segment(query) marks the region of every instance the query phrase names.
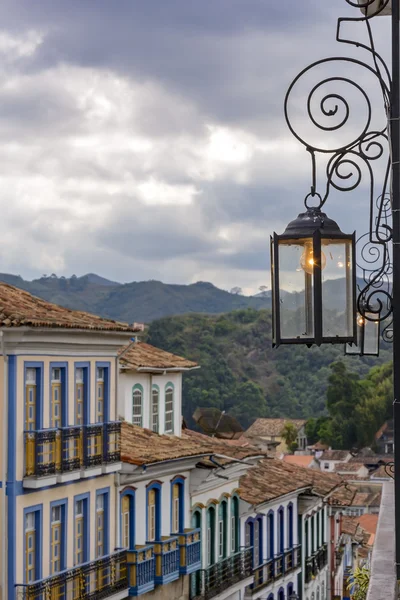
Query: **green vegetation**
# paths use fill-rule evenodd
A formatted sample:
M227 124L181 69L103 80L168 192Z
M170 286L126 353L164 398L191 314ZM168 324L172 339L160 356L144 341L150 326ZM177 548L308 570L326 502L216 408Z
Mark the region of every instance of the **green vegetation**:
M306 427L306 432L312 442L319 439L338 449L348 449L373 445L374 435L382 424L391 417L393 398L393 382L392 363L373 367L365 378L361 379L358 374L349 371L341 360L331 365L331 373L328 379L329 384L327 390L327 406L329 417L309 420Z
M369 585L370 577L370 572L366 566L360 568L356 568L351 574L347 588L351 595L351 600L366 600Z
M281 435L285 442L290 452L294 452L297 447L297 438L298 432L296 426L291 422L286 422L281 432Z
M257 417L323 418L317 423L312 422L314 437L318 436L321 425L327 422L326 396L331 370L330 365L342 359L349 373L361 378L367 378L372 386L379 386L383 393L390 390L390 383L378 368L370 372L371 367L391 360L391 350L383 349L379 358L365 357L344 357L342 346L305 347L283 346L274 350L271 345L271 313L267 310L244 309L221 315L209 315L193 314L161 319L151 323L148 333L148 342L157 346L195 360L201 365L201 369L185 375L183 389L183 411L185 419L192 425L191 417L196 407L216 407L236 416L245 428ZM379 406L369 397L364 399L369 414L382 414ZM350 381L343 385L343 393L352 392ZM370 431L376 424L366 426L365 419L359 415L358 419ZM331 401L334 411L336 404L333 396ZM355 401L353 394L351 402Z

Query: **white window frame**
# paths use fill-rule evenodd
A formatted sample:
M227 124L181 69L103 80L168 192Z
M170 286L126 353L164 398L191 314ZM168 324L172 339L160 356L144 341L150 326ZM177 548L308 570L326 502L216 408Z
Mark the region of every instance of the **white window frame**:
M168 385L165 390L165 427L164 429L165 433L174 434L174 409L175 397L174 386ZM172 405L171 409L167 410L167 404L171 403ZM167 400L167 397L170 393L172 397L172 400Z
M158 387L153 387L151 397L151 428L153 432L159 433L159 409L160 393ZM157 402L154 401L155 395L157 399Z
M132 424L141 427L143 427L143 389L135 386L132 390ZM136 402L135 404L135 400L138 396L140 393L140 405ZM136 409L140 408L140 412L135 412L135 407Z
M235 515L232 515L231 518L231 552L232 554L235 552L236 546L236 519Z

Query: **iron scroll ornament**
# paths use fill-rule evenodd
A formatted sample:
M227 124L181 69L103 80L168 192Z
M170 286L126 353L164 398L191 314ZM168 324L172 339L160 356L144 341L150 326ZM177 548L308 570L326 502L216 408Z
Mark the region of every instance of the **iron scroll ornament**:
M320 59L303 69L292 82L285 96L284 107L285 118L290 131L309 153L311 160L311 187L304 201L305 207L315 206L321 209L327 201L332 190L350 192L362 185L366 179L369 192L369 230L357 240L357 258L358 286L357 309L364 319L382 323L381 334L384 341L391 342L393 337L392 322L393 307L391 289L392 262L391 258L392 224L390 165L390 108L391 82L389 69L375 47L370 21L387 9L390 0L345 0L348 5L362 11L364 15L337 19L336 42L356 47L364 52L364 59L342 56ZM314 143L296 128L290 111L297 87L320 69L330 69L338 67L338 73L324 77L310 86L306 95L305 110L309 125L318 135L318 142ZM364 87L352 77L342 74L346 67L372 77L373 84L380 90L386 121L381 127L373 126L373 112L370 98ZM342 25L351 22L357 22L366 27L368 44L342 37ZM317 186L318 161L321 155L325 160L323 189ZM351 123L353 115L359 118L361 103L363 108L362 123ZM378 185L374 172L380 169L383 174ZM330 146L320 139L324 133L328 133ZM340 142L336 137L337 133L347 138Z

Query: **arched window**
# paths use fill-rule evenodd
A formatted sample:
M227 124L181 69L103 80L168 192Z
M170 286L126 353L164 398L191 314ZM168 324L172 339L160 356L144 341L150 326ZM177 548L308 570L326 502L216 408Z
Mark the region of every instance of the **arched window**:
M152 431L158 433L159 431L159 387L155 384L152 389L151 415L151 427Z
M262 517L258 517L254 524L254 565L257 566L261 565L263 561L263 530L262 532L263 522Z
M320 600L320 589L318 585L316 595L316 600Z
M227 502L225 498L219 503L218 514L218 555L219 559L226 558L227 554Z
M238 552L239 548L239 501L237 496L233 496L231 500L231 554Z
M281 553L285 552L284 551L284 510L282 506L278 511L278 537L279 535L278 542L278 551Z
M293 593L293 583L289 583L287 587L287 594L288 600L290 600L290 598Z
M306 519L305 524L305 555L307 559L310 555L309 536L309 521L310 520Z
M274 556L274 515L273 511L269 511L267 519L268 519L268 559L272 559Z
M165 394L165 433L174 433L174 387L172 383L168 383L166 387Z
M287 510L288 514L288 548L292 548L293 546L293 505L290 503Z
M133 549L135 544L134 533L134 525L135 527L134 518L135 513L134 500L134 492L130 490L121 494L121 547L128 549Z
M149 485L147 489L147 542L153 542L160 539L161 533L161 483L156 482Z
M176 478L172 481L171 490L171 533L175 534L183 531L184 527L184 478Z
M254 523L252 519L249 519L245 524L245 547L249 547L247 548L253 547L253 565L254 565L254 546L253 546L254 540Z
M142 428L143 424L143 417L142 413L143 407L143 389L141 385L137 384L132 388L132 423Z
M215 507L211 505L207 510L207 566L210 566L215 563L215 520L216 522Z
M322 582L321 587L321 600L325 600L325 584L326 583Z
M311 554L314 554L315 550L315 519L314 514L311 518Z
M278 600L285 600L284 595L284 589L282 588L280 588L278 592Z
M320 546L320 511L318 511L316 517L316 541L316 548L317 550Z
M201 513L202 512L198 509L194 511L192 517L192 527L195 528L201 528L202 517Z
M315 594L313 591L311 595L311 600L315 600Z

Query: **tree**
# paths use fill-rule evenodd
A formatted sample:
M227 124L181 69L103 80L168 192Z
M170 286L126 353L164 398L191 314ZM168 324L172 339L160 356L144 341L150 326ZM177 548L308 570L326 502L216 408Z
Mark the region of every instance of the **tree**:
M230 291L231 294L238 295L242 295L242 288L237 286L235 287L233 287Z
M297 436L298 434L297 429L292 422L286 422L282 430L280 435L284 440L290 452L294 452L297 447Z
M247 429L254 420L259 417L263 417L267 416L267 407L264 393L261 386L251 381L247 381L237 385L232 396L229 400L230 409L228 409L230 414L236 417L244 428Z
M266 285L263 285L259 286L259 291L262 296L267 296L268 292L268 286Z

